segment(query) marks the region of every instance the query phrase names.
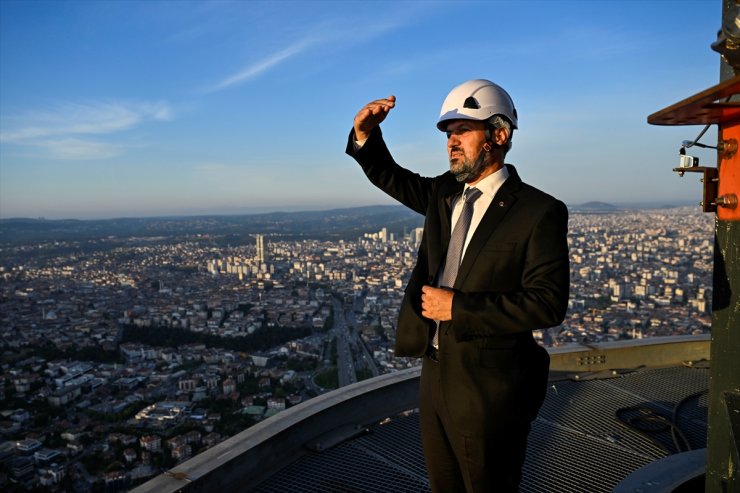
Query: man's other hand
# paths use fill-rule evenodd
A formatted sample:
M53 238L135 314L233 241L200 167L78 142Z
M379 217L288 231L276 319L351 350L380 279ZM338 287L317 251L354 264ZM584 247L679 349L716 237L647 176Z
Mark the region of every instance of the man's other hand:
M452 304L454 291L447 289L437 288L430 286L423 286L421 303L422 311L422 315L427 318L439 321L449 321L452 317Z

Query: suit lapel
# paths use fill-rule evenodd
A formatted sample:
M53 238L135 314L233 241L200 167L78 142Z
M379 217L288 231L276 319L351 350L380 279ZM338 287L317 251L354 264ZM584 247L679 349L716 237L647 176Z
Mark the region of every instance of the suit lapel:
M455 288L459 289L476 263L481 250L501 222L503 218L517 200L516 192L520 189L521 181L513 167L507 164L510 173L509 177L497 192L477 227L467 247L455 281Z
M461 194L465 184L459 183L453 179L447 179L440 187L440 196L442 200L438 202L440 222L440 246L441 244L440 259L436 262L437 266L446 255L451 235L451 225L452 205L457 196Z

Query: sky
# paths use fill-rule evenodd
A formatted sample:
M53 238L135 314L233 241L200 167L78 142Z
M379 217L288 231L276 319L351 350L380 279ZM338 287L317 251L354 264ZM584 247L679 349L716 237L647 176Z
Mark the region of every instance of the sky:
M393 94L398 103L381 128L397 162L427 177L447 170L446 138L435 126L444 97L454 86L473 78L487 78L507 89L518 109L519 123L507 161L517 166L521 179L573 205L595 200L613 203L698 203L702 199L698 174L674 174L682 140L694 140L702 126L666 127L648 125L646 116L719 83L719 55L710 48L721 25L721 0L525 1L187 1L183 0L89 1L0 0L0 218L27 217L95 219L102 218L253 213L274 211L315 210L395 203L369 183L357 165L344 151L354 115L366 102ZM697 151L703 165L716 165L716 153ZM701 141L716 143L714 128Z

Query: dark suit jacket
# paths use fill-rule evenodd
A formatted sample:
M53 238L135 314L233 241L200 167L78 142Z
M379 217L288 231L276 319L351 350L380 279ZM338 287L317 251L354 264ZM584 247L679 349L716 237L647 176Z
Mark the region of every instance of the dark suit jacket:
M564 319L569 295L569 262L567 242L567 208L562 202L522 182L515 168L507 164L510 176L500 188L477 228L466 250L454 287L452 320L440 325L439 358L443 386L453 420L463 434L475 435L503 426L509 421L533 420L544 398L549 362L548 353L533 340L532 330L556 326ZM351 132L347 151L360 165L372 183L403 204L425 216L424 232L416 264L406 288L399 315L396 338L396 356L424 356L436 326L435 322L421 316L421 287L435 284L440 265L444 261L451 233L451 203L464 187L448 172L433 178L423 177L401 167L394 161L383 140L380 129L376 128L362 148L354 152Z

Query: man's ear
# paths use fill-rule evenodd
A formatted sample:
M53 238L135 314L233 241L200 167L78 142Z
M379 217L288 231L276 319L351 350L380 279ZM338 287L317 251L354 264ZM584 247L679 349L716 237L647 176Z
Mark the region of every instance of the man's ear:
M496 145L501 146L505 145L508 141L510 136L510 130L504 127L494 129L493 136L492 136L494 141Z

